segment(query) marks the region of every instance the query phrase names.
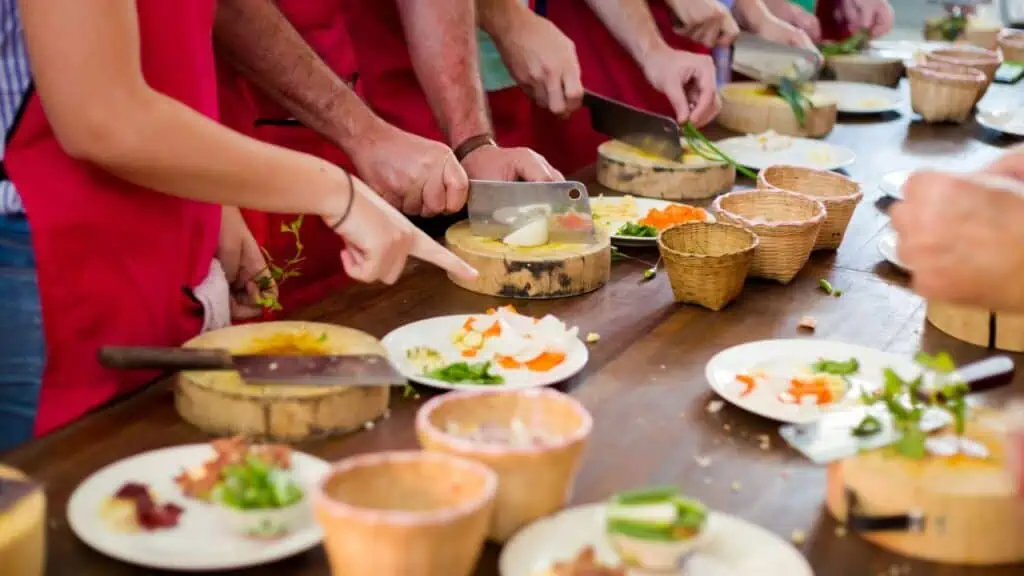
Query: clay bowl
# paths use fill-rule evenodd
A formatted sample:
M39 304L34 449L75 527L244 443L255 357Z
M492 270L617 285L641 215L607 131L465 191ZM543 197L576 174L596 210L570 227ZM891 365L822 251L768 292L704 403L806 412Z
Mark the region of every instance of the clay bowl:
M474 461L443 453L410 451L368 454L352 457L337 463L314 494L316 516L324 531L324 544L333 574L338 576L361 575L386 576L470 576L481 552L491 518L498 481L494 471Z
M418 439L424 449L470 458L487 465L497 473L499 481L494 514L488 538L503 543L518 530L535 520L560 510L569 500L584 448L592 429L592 417L581 404L567 395L547 388L515 391L450 393L430 399L417 413L416 428ZM469 435L473 430L488 429L502 431L514 429L517 425L538 437L536 442L528 442L525 437L509 443L508 437L483 439Z

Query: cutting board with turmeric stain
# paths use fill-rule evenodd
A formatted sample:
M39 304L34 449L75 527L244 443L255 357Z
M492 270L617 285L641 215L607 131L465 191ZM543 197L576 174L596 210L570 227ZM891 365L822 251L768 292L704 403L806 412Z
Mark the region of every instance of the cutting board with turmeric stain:
M611 244L608 236L600 232L594 244L551 244L530 248L509 247L497 240L475 236L471 233L469 221L462 221L447 229L445 237L448 248L479 271L479 276L471 282L448 276L455 284L467 290L481 294L518 299L545 299L575 296L593 291L603 286L609 281L611 268Z

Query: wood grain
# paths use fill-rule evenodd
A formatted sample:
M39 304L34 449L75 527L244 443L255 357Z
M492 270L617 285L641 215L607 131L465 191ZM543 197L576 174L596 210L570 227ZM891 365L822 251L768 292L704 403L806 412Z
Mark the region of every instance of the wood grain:
M807 533L801 548L819 576L870 576L909 566L911 576L1007 576L1020 573L1020 567L968 568L909 560L884 551L855 535L840 536L824 507L826 473L781 444L775 424L728 406L713 415L705 407L714 397L704 380L704 364L718 350L753 340L801 336L839 340L904 354L947 350L962 364L992 353L959 341L925 323L923 301L906 288L908 279L883 261L875 246L888 221L874 206L878 182L887 172L928 166L955 169L976 168L990 161L1013 142L974 125L925 125L915 121L906 106L902 115L841 119L827 141L855 148L860 157L848 173L863 184L866 197L857 209L838 253L817 253L789 286L752 280L735 303L719 313L675 303L665 275L642 283L644 263L623 260L613 264L608 286L578 298L522 302L524 314L553 313L600 336L585 372L558 388L568 391L591 411L596 422L575 490L574 503L600 501L616 490L654 483L675 483L715 508L755 522L787 539L795 529ZM7 453L2 459L46 483L49 500L49 576L125 576L151 573L93 553L70 533L63 515L67 498L77 484L102 466L145 450L208 439L176 415L169 386L161 383L49 436ZM439 315L480 311L502 301L456 288L439 270L413 264L397 286L358 286L295 315L300 319L344 324L379 337L408 322ZM330 460L370 451L417 447L412 417L422 399L394 398L389 419L347 437L304 443L299 448ZM328 566L320 549L277 564L236 573L242 576L327 576ZM982 402L1001 403L1024 392L1024 371L1019 371L1015 386L982 396ZM497 575L497 548L489 545L477 570L479 576ZM1019 96L1020 88L994 85L986 100L1011 102ZM812 335L796 327L803 315L816 316L819 325ZM826 278L844 293L839 299L821 292L817 279ZM593 182L593 172L581 175L594 195L607 191ZM653 263L658 255L652 250L629 253ZM770 449L761 450L761 434L770 437ZM711 128L710 137L725 137L725 132ZM738 187L749 188L754 183L742 178Z

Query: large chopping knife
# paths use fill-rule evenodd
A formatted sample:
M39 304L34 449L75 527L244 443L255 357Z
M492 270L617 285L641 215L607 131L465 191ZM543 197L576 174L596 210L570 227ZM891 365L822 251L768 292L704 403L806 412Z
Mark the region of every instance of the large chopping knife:
M473 235L495 239L504 240L517 231L538 230L538 234L545 234L547 242L576 243L592 243L597 239L587 189L582 183L573 181L555 182L514 182L471 180L467 208Z
M631 145L648 153L673 161L679 161L683 154L679 124L672 118L644 111L626 104L586 91L582 102L589 108L593 130Z
M779 86L782 81L787 78L797 83L807 82L815 78L823 66L823 56L815 51L793 47L769 41L751 33L741 32L733 44L732 69L737 72L760 82L773 86Z
M102 347L99 352L99 363L110 368L132 370L189 371L237 371L246 383L260 385L343 386L391 386L405 383L405 378L395 370L385 357L378 355L233 355L228 350L149 347L112 347Z

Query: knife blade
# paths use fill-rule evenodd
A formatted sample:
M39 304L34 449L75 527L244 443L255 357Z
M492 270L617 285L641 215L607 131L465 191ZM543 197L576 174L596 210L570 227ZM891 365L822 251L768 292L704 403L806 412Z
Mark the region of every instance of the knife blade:
M793 47L769 41L751 33L741 32L734 43L733 52L732 69L737 72L760 82L777 87L784 78L789 78L799 83L811 80L819 73L823 64L823 57L815 51Z
M626 143L648 153L673 161L679 161L683 155L680 127L675 119L665 116L644 111L586 90L583 101L590 111L592 127L595 131Z
M467 207L472 233L477 236L502 240L510 234L538 220L547 220L548 242L571 243L592 243L597 239L586 186L576 181L552 182L514 182L471 180Z
M248 384L260 385L327 386L388 386L404 384L406 380L383 355L258 355L252 354L234 355L226 350L159 347L125 347L111 346L100 348L99 361L104 367L127 370L193 371L237 371Z
M894 425L891 415L883 405L855 406L851 408L825 414L821 419L809 424L784 424L779 430L780 436L791 446L817 464L825 464L856 455L860 451L881 448L896 443L901 437ZM967 384L967 394L984 392L1012 384L1016 366L1009 356L999 355L966 365L956 370L950 378ZM924 409L920 428L925 432L933 432L953 423L953 417L947 412L934 406ZM875 418L879 424L879 431L863 438L853 434L853 430L869 415ZM922 390L921 399L926 399L928 392Z

